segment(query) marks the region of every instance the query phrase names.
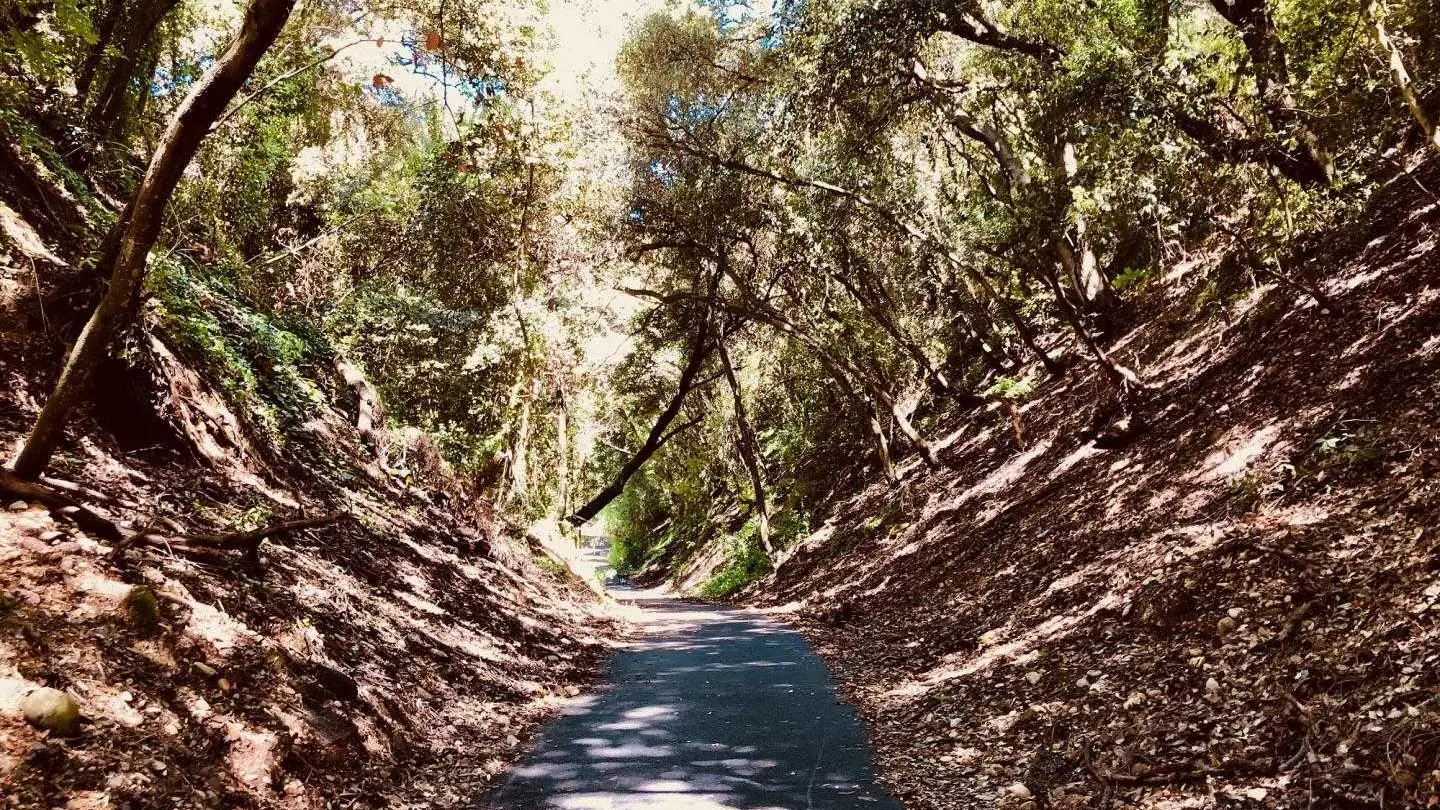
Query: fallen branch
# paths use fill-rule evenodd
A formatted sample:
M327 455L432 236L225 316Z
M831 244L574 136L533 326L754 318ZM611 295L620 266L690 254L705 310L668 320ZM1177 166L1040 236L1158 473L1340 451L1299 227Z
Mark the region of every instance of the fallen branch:
M59 516L71 520L81 528L112 542L122 541L123 534L115 523L81 504L72 498L45 484L20 477L8 469L0 468L0 492L7 496L40 503Z
M41 476L38 481L45 486L81 497L88 501L92 501L127 509L139 509L140 505L135 502L110 496L106 494L71 481L45 476Z

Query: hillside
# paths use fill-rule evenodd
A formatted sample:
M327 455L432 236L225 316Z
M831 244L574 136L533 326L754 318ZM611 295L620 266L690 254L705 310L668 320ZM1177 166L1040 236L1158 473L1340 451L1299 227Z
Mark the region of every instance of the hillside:
M853 810L856 803L913 809L1440 807L1437 473L1440 454L1440 8L1431 0L726 0L0 0L0 809L365 808Z
M524 745L532 728L591 678L616 628L588 586L571 578L514 524L505 522L422 442L401 432L379 434L393 446L384 466L356 426L358 397L334 368L335 350L301 323L255 310L234 291L189 281L181 294L161 288L149 302L126 359L105 371L100 396L73 429L82 440L57 460L47 481L120 529L117 538L33 500L12 499L0 519L0 807L269 807L386 806L465 807ZM29 268L12 264L0 270L8 290L0 323L0 444L19 439L55 371L50 332L36 323ZM57 737L20 721L25 696L40 686L64 690L76 700L85 722L78 738ZM262 365L275 343L296 346L288 365ZM276 531L277 524L307 519L321 525ZM237 373L254 363L247 390L236 388ZM53 265L41 271L42 286L63 275Z
M1146 323L1117 340L1113 354L1147 373L1145 401L1127 414L1134 431L1090 436L1098 374L1041 383L1020 410L1022 432L995 406L950 415L941 431L944 466L930 470L914 458L899 489L872 478L832 493L820 525L749 595L801 620L876 733L884 776L909 808L1023 806L1048 755L1076 758L1054 806L1426 807L1440 801L1436 661L1440 659L1440 548L1437 544L1440 336L1440 165L1433 161L1387 183L1360 217L1309 245L1297 259L1340 311L1330 312L1273 282L1243 285L1218 300L1208 292L1210 255L1177 265L1147 287L1138 305Z

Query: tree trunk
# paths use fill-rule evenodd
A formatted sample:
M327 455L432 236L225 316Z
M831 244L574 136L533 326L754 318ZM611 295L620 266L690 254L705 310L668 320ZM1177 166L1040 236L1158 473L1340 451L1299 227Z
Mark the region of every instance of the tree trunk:
M611 483L567 519L574 525L580 526L597 516L608 504L621 494L630 479L675 433L668 429L679 414L689 393L698 386L698 376L714 346L710 333L710 317L707 311L679 379L675 393L652 427L644 443L620 469Z
M866 314L890 336L912 361L930 386L938 394L949 393L951 386L943 372L936 367L919 343L904 331L890 314L886 301L880 301L857 285L848 271L831 272L831 277L841 284ZM883 286L883 281L875 280L876 286ZM889 298L887 290L881 293Z
M529 391L522 395L518 423L512 438L511 449L510 483L509 490L521 505L528 505L530 498L529 448L532 420L533 403L538 394L542 381L537 377L530 381Z
M96 31L96 39L77 73L76 84L76 98L83 100L88 96L93 80L113 40L119 20L124 9L124 0L110 0L106 4L106 10Z
M753 498L753 514L756 520L761 547L768 555L773 556L775 551L770 538L768 499L758 449L758 442L747 413L742 390L727 348L722 339L716 341L716 346L726 380L731 392L738 430L738 450L751 482Z
M130 205L131 214L115 256L109 289L85 326L69 356L55 388L11 467L21 476L33 479L44 471L59 442L65 422L85 392L91 373L105 356L114 337L125 324L143 284L149 252L160 234L165 209L175 188L211 126L239 90L279 34L294 7L295 0L253 0L247 8L238 36L179 106L162 137Z
M378 392L368 381L361 370L347 359L342 353L337 352L333 360L333 366L344 382L357 396L357 413L356 428L362 439L371 448L382 470L388 466L386 437L382 431L384 420L382 401Z
M1334 181L1333 159L1321 146L1317 136L1303 120L1290 81L1286 53L1266 0L1211 0L1211 4L1223 19L1235 27L1247 52L1262 109L1275 134L1282 138L1293 136L1302 146L1307 173L1328 184Z
M898 484L900 480L894 466L889 449L888 439L878 410L874 402L870 400L868 414L868 424L876 442L875 447L878 462L886 479L892 486Z
M1087 235L1088 221L1083 213L1075 209L1074 189L1080 181L1078 161L1073 143L1066 142L1061 149L1061 159L1066 179L1064 195L1070 223L1058 244L1061 249L1061 256L1076 291L1081 298L1087 313L1095 316L1107 325L1116 305L1115 294L1109 280L1101 270Z
M557 470L556 469L558 511L557 518L568 514L570 505L570 436L568 399L563 384L556 387L559 405L555 415Z
M162 20L178 4L178 0L155 0L132 10L130 19L120 25L118 34L112 34L114 48L120 55L110 67L100 87L100 91L91 102L87 116L88 129L102 141L107 140L115 133L135 80L140 74L140 68L150 63L151 54L147 52ZM93 69L90 76L84 76L82 67L82 75L88 87L97 74Z
M1436 149L1440 151L1440 133L1429 119L1414 89L1411 77L1403 59L1403 54L1390 36L1385 24L1386 7L1378 0L1373 0L1366 5L1366 14L1371 24L1377 43L1387 59L1392 79L1398 91L1420 128L1427 142Z
M1078 340L1091 354L1107 379L1128 395L1132 390L1146 387L1136 373L1112 359L1091 333L1078 312L1065 298L1059 281L1054 273L1041 271L1042 278L1055 296L1057 309L1075 333Z

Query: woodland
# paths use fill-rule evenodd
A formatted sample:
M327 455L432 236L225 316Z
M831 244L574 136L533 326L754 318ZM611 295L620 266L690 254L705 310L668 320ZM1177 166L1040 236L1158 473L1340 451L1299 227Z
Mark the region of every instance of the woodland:
M767 606L809 635L876 741L882 778L906 807L1428 807L1440 805L1440 485L1440 8L1426 0L285 0L0 0L0 507L0 807L470 807L561 699L586 689L625 628L573 552L602 534L619 575L698 598ZM42 686L74 695L87 720L38 730L20 703Z

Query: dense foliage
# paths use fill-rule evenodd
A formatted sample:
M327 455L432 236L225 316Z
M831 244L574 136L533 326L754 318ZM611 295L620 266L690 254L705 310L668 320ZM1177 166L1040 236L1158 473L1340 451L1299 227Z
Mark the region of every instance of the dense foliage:
M1357 208L1377 182L1404 172L1433 131L1437 58L1434 10L1427 3L1279 2L969 2L824 0L781 5L768 15L724 3L652 16L637 28L622 58L635 177L628 239L648 259L645 297L694 324L699 311L720 319L709 335L742 360L748 428L714 394L690 399L706 416L698 429L679 438L642 493L660 503L626 509L650 526L673 521L651 547L699 529L708 502L746 502L754 488L719 448L754 435L763 476L792 504L814 503L832 483L837 462L867 444L893 479L898 456L913 454L940 465L931 428L950 405L989 401L1001 420L1047 376L1096 370L1098 412L1116 415L1153 392L1137 359L1113 347L1138 320L1148 281L1195 254L1226 255L1194 311L1205 318L1252 284L1278 284L1300 304L1331 305L1292 259L1305 237ZM736 530L739 562L751 548ZM694 340L686 329L674 329L671 342Z
M1094 2L889 0L677 4L637 18L617 61L623 90L583 78L561 87L545 4L503 0L394 4L303 2L187 172L154 255L144 325L212 364L222 387L278 441L321 402L299 372L338 352L363 368L379 389L397 436L428 436L478 490L530 517L572 513L583 494L615 482L580 513L606 506L622 567L670 566L721 542L732 560L707 590L720 597L742 586L798 537L837 473L866 457L897 482L907 455L943 465L932 432L951 405L989 403L1000 420L1050 375L1097 373L1096 408L1118 413L1151 392L1140 360L1116 349L1151 281L1196 252L1226 254L1195 313L1206 318L1246 284L1270 283L1329 307L1294 257L1305 236L1334 222L1435 141L1440 20L1423 0L1098 0ZM8 0L0 10L0 162L9 201L52 243L70 245L80 279L114 248L105 240L168 118L214 60L239 9L182 0Z

